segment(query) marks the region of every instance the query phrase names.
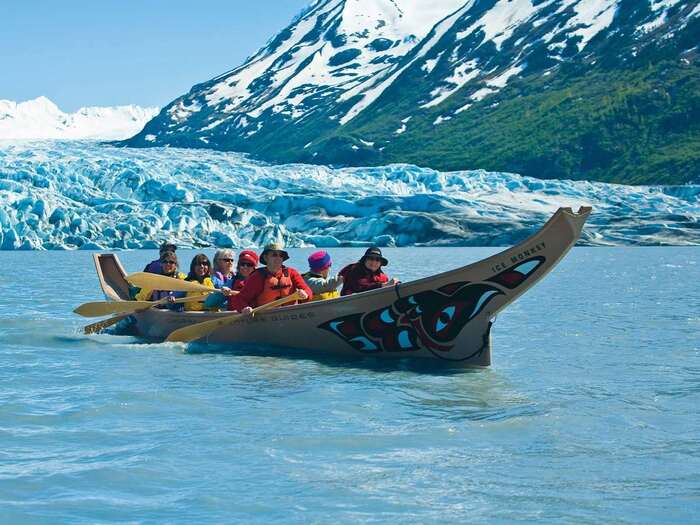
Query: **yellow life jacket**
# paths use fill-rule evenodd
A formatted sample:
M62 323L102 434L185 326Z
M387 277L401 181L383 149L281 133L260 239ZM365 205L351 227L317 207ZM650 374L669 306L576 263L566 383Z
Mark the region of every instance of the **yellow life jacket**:
M309 302L316 301L325 300L335 298L340 296L340 292L337 290L333 290L331 291L314 293ZM313 272L309 271L301 276L306 280L308 285L308 277L322 277L322 276Z
M203 311L207 309L204 305L203 300L198 302L189 302L185 303L184 311ZM212 289L215 289L214 283L210 277L206 277L202 282L202 285ZM202 292L187 292L186 297L201 295Z
M323 292L318 294L314 294L311 299L311 301L325 300L335 298L340 296L340 292L338 290L334 290L334 291L327 292Z

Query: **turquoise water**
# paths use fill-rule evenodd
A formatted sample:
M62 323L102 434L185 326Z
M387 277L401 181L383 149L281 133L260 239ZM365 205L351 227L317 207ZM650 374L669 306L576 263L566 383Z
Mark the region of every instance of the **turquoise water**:
M384 522L399 523L692 523L700 508L700 248L575 248L549 276L498 317L493 330L493 366L487 369L460 371L314 357L191 351L181 344L147 344L127 336L82 336L78 329L87 322L70 312L77 304L100 298L89 252L0 252L0 497L0 523L270 523ZM468 248L387 249L393 275L406 280L480 259L496 250ZM126 252L120 255L129 271L140 270L153 252ZM361 250L333 250L337 267L355 258ZM292 250L292 262L300 263L309 250Z

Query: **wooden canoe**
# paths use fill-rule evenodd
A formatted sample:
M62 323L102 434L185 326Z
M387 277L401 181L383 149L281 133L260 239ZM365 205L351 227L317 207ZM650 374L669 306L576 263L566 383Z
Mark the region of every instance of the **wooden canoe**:
M591 208L583 206L576 214L569 208L560 208L539 231L518 245L478 262L436 275L390 287L330 300L283 307L238 320L211 333L198 342L231 345L256 345L302 349L337 355L375 355L380 357L437 359L467 366L489 366L491 361L490 330L494 316L545 276L577 241ZM182 327L233 314L226 312L174 312L157 308L134 314L136 333L149 338L164 339L173 331ZM100 283L108 300L125 300L129 298L125 271L115 254L95 254L95 262Z

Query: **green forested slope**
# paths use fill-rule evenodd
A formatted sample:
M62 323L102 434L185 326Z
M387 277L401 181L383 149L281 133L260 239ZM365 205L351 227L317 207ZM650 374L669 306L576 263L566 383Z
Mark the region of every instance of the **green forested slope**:
M634 184L680 184L695 181L700 177L700 76L697 65L665 61L644 68L592 71L576 79L561 73L558 81L547 84L546 77L539 80L523 78L460 114L460 118L433 125L438 115L449 113L443 105L439 110L413 116L403 135L393 135L398 117L389 104L362 121L340 128L313 150L318 154L307 153L303 160L349 164L405 162L442 170L454 170L474 168L512 172L543 178L571 178ZM456 99L452 111L467 101ZM359 140L376 143L370 149ZM294 157L294 151L279 152Z

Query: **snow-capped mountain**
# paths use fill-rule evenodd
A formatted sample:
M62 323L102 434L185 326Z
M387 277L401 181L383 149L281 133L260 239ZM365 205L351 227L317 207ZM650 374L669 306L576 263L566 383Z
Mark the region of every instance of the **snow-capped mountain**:
M679 99L673 82L696 82L700 5L695 0L350 0L317 0L240 67L199 85L170 104L127 144L137 146L171 145L245 151L270 160L341 163L358 165L405 161L441 168L483 167L538 175L605 178L620 155L596 138L596 129L602 126L616 130L609 114L626 107L634 119L639 108L650 109L646 99L661 89L667 105L651 115L668 116L688 105L687 96ZM650 120L651 133L630 132L617 147L632 150L659 145L655 135L664 125ZM535 128L541 135L538 148L525 144ZM561 148L571 151L572 159L553 163ZM642 80L647 83L635 92L621 86ZM572 119L575 129L559 130L561 119ZM650 144L633 143L651 135ZM593 110L604 103L608 112ZM647 70L647 78L633 78ZM513 123L523 117L521 128ZM494 145L494 133L501 135Z
M110 107L84 107L73 113L64 113L49 99L43 96L35 99L19 103L8 100L0 100L0 139L104 139L113 140L126 138L140 131L146 123L158 113L158 108L144 108L133 105Z

